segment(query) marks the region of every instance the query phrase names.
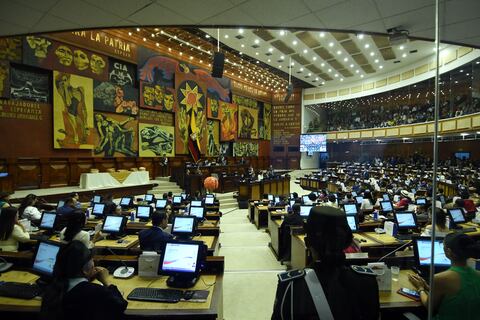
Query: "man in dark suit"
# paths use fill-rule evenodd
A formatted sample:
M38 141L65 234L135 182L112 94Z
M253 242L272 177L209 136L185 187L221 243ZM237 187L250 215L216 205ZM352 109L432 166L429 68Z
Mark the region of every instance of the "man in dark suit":
M139 232L139 238L140 248L145 251L161 251L163 246L164 242L172 238L172 235L164 231L168 224L167 221L167 215L165 211L161 211L157 210L151 215L152 221L152 227L149 229L143 230Z
M116 213L117 204L114 202L113 201L113 196L112 194L108 194L105 198L103 202L105 205L104 213L105 215L114 214Z
M77 202L75 198L71 197L70 197L66 199L64 205L61 207L57 208L57 214L62 215L69 214L73 212L77 207Z

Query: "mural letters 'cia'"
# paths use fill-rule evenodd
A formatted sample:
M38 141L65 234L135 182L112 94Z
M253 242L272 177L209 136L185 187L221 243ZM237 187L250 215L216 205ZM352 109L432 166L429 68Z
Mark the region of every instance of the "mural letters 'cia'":
M53 84L54 92L53 96L54 140L54 148L77 149L93 149L93 138L92 134L93 124L93 80L88 78L83 77L60 72L54 70L53 79Z
M94 154L105 157L109 157L128 156L132 157L136 156L137 144L136 134L137 130L137 123L134 118L122 115L110 114L96 112L94 116L94 124L95 128L94 135L94 144L95 142Z
M135 65L118 60L110 58L109 61L109 82L121 86L129 85L130 86L135 86L136 80L136 67Z
M139 123L139 155L142 157L152 157L165 156L170 157L175 155L174 144L174 133L175 129L171 126L163 126L151 124Z

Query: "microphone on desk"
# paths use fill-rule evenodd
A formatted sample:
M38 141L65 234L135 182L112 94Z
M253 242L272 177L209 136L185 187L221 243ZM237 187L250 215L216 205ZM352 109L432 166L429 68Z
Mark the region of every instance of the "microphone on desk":
M113 272L113 276L116 278L126 279L131 277L134 275L135 269L136 268L130 267L129 268L123 260L117 260L120 261L123 266L119 267ZM106 249L110 252L115 256L118 257L118 256L114 251L107 247Z
M11 263L7 262L4 258L0 257L0 260L3 262L0 262L0 273L2 273L6 271L12 267L13 265L13 263Z
M394 250L393 250L382 257L378 260L377 261L377 262L381 262L382 260L386 258L403 248L413 243L409 241L408 241L402 245Z

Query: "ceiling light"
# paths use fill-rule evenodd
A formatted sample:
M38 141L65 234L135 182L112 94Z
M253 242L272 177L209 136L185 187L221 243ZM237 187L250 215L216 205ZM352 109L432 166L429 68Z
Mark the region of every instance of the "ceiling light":
M200 63L203 63L203 60L200 60Z
M271 62L271 59L268 59L267 62Z
M374 52L370 52L370 56L374 56L376 54Z
M210 38L210 35L208 34L205 35L206 38Z
M318 81L320 79L317 77L316 76L315 81Z
M239 55L243 55L243 52L239 52Z
M378 63L379 61L379 59L375 59L375 61L373 62Z
M260 40L259 42L259 39L255 39L254 42L255 44L259 44Z
M322 85L325 85L325 81L324 82L323 80Z
M297 41L295 39L292 43L292 45L295 45L293 46L297 45Z
M335 73L334 77L338 77L340 75L336 74Z
M329 67L328 72L332 72L332 69L330 68Z
M193 60L193 56L190 56L189 59L192 60Z
M404 46L402 45L398 47L400 48L398 49L403 50L404 48Z
M341 50L338 50L337 53L337 55L341 55L342 54Z
M268 50L269 52L273 52L273 48L269 48Z
M244 32L244 31L241 27L238 31L239 34L243 34Z
M362 40L364 38L364 34L359 34L357 35L358 39Z
M244 48L246 46L243 44L241 44L241 47Z
M324 36L325 38L325 33L324 32L320 32L319 35L319 36L323 38Z
M362 78L365 76L363 74L359 76Z
M378 67L381 69L383 69L383 66L381 65Z
M403 58L407 57L407 55L408 54L404 53L402 55Z
M228 33L227 35L226 33L224 36L225 39L228 39L229 37Z
M461 71L460 69L460 73L463 73L464 72L463 68Z
M279 32L280 36L284 36L285 35L285 31L283 30L282 30Z
M364 46L367 50L370 46L368 43L364 45Z
M280 64L278 68L282 68L282 66Z
M325 63L322 62L321 65L323 68L325 65Z
M184 53L180 52L179 55L182 56L183 54Z
M354 66L354 64L350 64L350 68L353 68Z
M303 52L305 54L309 51L306 49L304 49Z
M144 36L143 41L146 41L146 38Z
M346 56L343 60L345 61L343 62L347 62L348 60L348 58Z
M302 68L300 68L300 70L302 73L304 69Z
M356 70L357 75L360 71L361 70Z
M283 60L284 58L283 54L281 57L280 55L280 59Z
M160 45L157 41L156 46L158 47Z
M259 60L257 60L256 63L259 64Z
M140 31L140 28L137 27L136 30L137 32Z
M308 73L308 76L311 76L312 74L313 73Z
M330 47L333 47L334 45L333 41L332 43L331 41L329 44Z
M255 55L259 55L259 53L257 52L255 52Z
M155 37L155 34L153 33L152 32L151 37Z
M340 79L341 83L344 79L342 78Z
M128 35L131 36L132 34L132 32L128 32Z
M168 51L171 52L171 48L168 48Z

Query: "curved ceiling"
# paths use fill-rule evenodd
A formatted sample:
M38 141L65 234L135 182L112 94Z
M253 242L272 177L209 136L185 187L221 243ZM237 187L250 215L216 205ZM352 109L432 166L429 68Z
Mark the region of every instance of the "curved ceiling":
M434 0L351 0L347 1L333 0L212 0L205 1L153 0L19 0L11 0L0 3L0 36L21 34L90 28L99 28L142 25L167 26L177 25L203 27L223 26L228 27L253 27L352 30L375 33L386 33L387 28L402 27L410 32L410 36L430 39L434 38ZM442 41L464 44L480 48L480 0L441 0L441 9Z

